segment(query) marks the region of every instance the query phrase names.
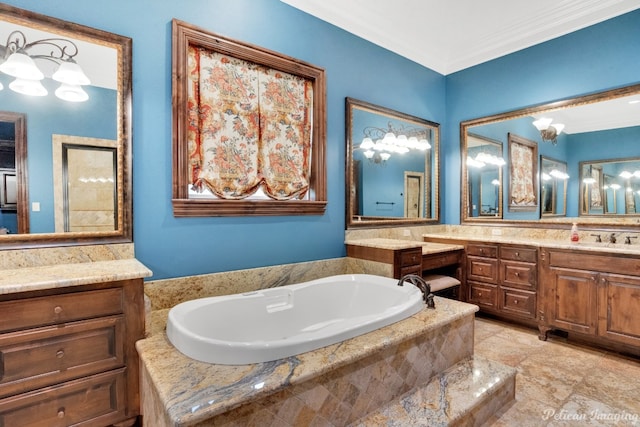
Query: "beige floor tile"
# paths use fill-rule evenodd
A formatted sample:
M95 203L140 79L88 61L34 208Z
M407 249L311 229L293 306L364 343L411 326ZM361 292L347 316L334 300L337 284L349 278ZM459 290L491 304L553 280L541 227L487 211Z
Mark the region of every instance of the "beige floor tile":
M518 371L516 382L516 401L511 405L500 410L483 427L538 427L629 426L640 427L640 358L623 356L597 348L574 344L560 337L551 335L547 341L537 340L537 331L490 319L479 317L476 322L475 354L516 367Z

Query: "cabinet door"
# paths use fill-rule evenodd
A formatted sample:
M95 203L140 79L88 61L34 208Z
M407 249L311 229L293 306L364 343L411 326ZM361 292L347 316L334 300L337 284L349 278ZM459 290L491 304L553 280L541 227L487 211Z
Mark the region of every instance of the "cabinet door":
M548 307L550 316L549 323L554 326L565 330L595 335L597 323L597 274L585 271L560 268L551 268L550 298Z
M599 313L598 332L600 336L623 343L634 345L640 345L640 278L628 276L608 274L601 274L599 292Z

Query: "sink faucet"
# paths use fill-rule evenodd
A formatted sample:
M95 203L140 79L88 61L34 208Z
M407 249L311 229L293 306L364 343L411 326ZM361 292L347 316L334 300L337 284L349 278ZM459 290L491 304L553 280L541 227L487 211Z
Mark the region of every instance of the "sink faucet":
M614 233L611 233L609 237L609 243L615 244L617 240Z
M627 244L631 244L631 240L632 238L637 240L638 236L626 236L625 238L625 242L623 243Z
M423 301L427 304L427 308L435 309L434 295L431 291L430 284L425 281L421 276L414 274L408 274L401 277L397 284L399 286L403 286L405 281L407 281L412 284L419 288L423 294Z
M599 234L592 234L590 235L595 237L595 242L599 243L602 242L601 237L601 235Z

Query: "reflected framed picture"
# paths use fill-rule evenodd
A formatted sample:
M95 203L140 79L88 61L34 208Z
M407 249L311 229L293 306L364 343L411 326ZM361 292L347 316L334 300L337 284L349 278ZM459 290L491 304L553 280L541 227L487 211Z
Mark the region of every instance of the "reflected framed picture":
M589 197L590 209L602 211L603 207L603 194L604 178L602 168L601 166L592 166L591 169L591 178L593 178L593 182L589 186Z
M538 207L538 147L537 143L509 132L508 137L509 163L509 211L536 211Z

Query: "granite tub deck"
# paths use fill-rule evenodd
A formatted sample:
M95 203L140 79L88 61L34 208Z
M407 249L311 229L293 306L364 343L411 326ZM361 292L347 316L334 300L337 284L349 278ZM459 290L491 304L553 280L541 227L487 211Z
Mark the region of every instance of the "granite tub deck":
M169 343L161 325L166 317L166 309L154 314L152 335L136 344L141 359L142 384L142 405L145 426L268 425L293 426L312 425L342 426L352 424L370 425L379 421L384 424L384 417L396 417L394 404L404 406L408 424L414 417L424 424L427 419L444 420L444 425L481 424L492 413L514 398L515 370L502 365L473 357L474 316L477 306L436 297L436 310L425 309L407 319L355 338L306 353L271 362L236 366L207 364L193 360L181 354ZM412 411L409 401L414 402L415 407Z

